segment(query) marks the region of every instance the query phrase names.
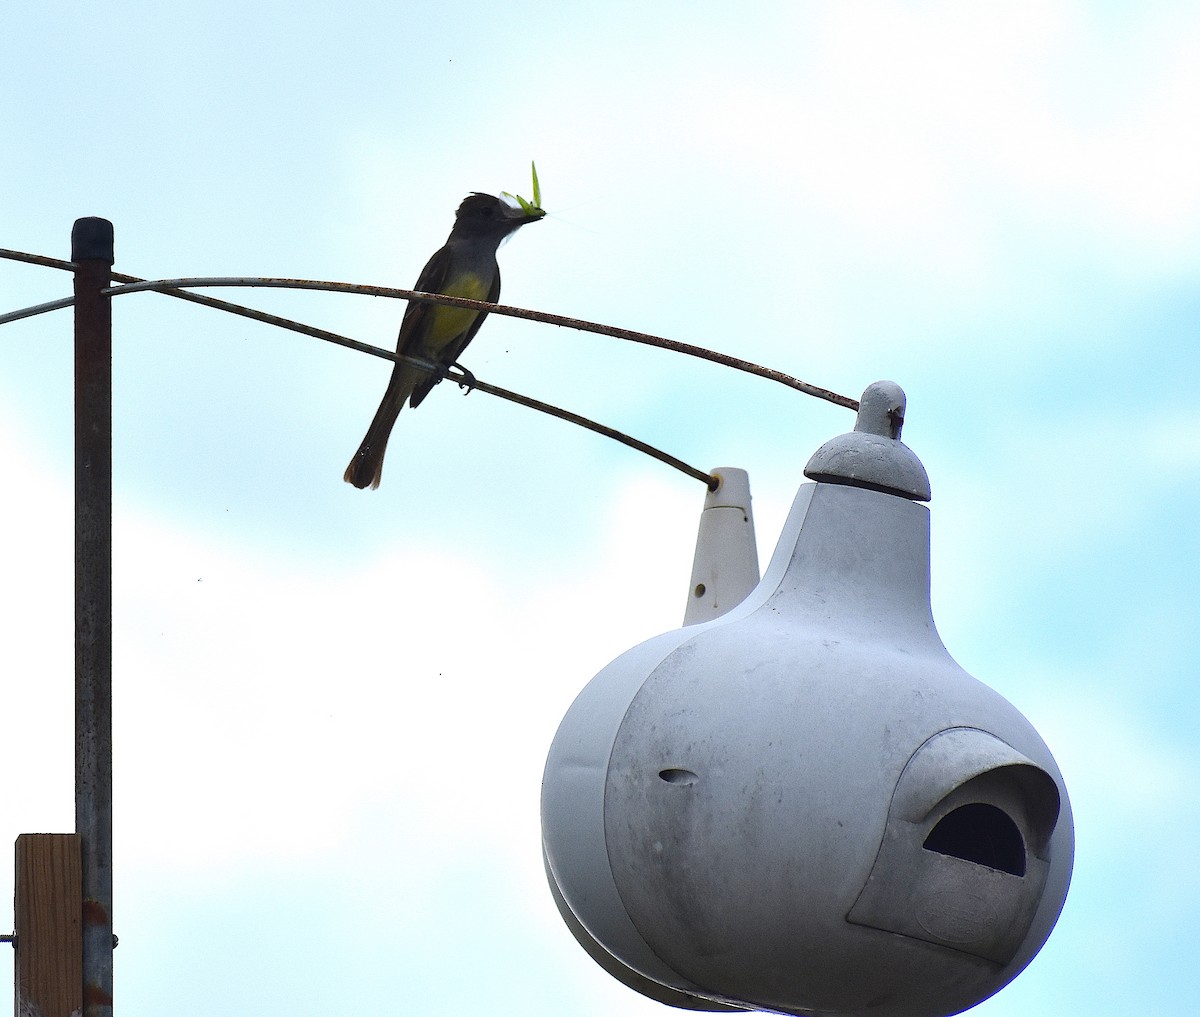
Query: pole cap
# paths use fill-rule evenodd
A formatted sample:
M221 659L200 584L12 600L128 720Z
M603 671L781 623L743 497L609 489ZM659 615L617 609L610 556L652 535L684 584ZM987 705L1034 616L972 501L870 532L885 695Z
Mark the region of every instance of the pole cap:
M75 220L71 236L71 261L77 263L87 261L101 261L111 266L114 262L114 229L111 221L98 217L86 217Z

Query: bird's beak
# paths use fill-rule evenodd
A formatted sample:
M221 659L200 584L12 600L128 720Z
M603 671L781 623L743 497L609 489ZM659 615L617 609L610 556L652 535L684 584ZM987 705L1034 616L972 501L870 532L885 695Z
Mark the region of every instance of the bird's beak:
M545 210L530 203L503 192L500 201L504 205L506 218L518 221L520 225L539 220L546 215Z
M519 221L521 225L539 220L546 215L545 210L531 206L525 209L518 207L512 209L507 213L509 217Z

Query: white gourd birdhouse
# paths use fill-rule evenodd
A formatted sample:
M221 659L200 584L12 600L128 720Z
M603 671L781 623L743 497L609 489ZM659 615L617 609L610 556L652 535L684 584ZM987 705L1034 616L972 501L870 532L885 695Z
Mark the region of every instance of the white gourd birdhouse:
M1072 868L1073 829L1066 789L1053 757L1031 724L1002 696L963 671L937 635L929 603L929 481L917 457L899 441L905 398L897 385L881 381L865 391L855 430L828 442L813 456L766 573L744 602L716 619L659 635L620 655L584 688L564 718L548 754L542 793L543 846L550 885L565 921L585 949L611 974L647 996L675 1006L701 1010L751 1009L827 1017L940 1017L960 1012L998 991L1026 966L1047 939L1065 901Z

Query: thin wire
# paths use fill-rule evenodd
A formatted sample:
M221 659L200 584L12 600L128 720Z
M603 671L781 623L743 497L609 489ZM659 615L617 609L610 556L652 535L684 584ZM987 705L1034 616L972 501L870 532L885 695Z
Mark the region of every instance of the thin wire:
M70 262L8 249L0 248L0 258L70 271L74 271L75 265ZM14 321L70 306L74 303L74 298L70 297L17 310L0 315L0 325Z
M396 362L403 361L425 371L447 377L460 384L470 385L466 375L447 370L444 366L393 352L298 322L214 298L167 289L161 292L330 342ZM720 484L717 478L688 464L666 452L601 423L541 401L475 379L471 386L494 396L567 421L610 438L648 455L704 483L712 491ZM73 271L74 265L69 262L55 262L35 255L12 260L38 259L34 263ZM113 273L113 278L135 284L145 282L136 277ZM70 306L74 298L54 302L56 306ZM45 311L57 309L48 305L38 305ZM118 292L130 292L130 287L121 287ZM0 249L0 257L10 253ZM142 290L157 288L141 286ZM32 313L39 313L33 309L25 309Z
M71 306L74 302L74 297L68 297L8 312L0 315L0 325Z
M435 364L398 354L322 329L223 300L189 292L184 287L244 287L283 288L353 293L453 306L541 322L671 350L780 383L808 395L857 411L858 401L761 365L685 343L631 330L545 312L399 288L328 281L261 277L196 277L150 281L115 271L111 277L122 284L102 291L109 297L134 292L155 291L303 334L395 362L404 361L420 369L464 383L466 378ZM582 416L514 392L476 381L474 387L493 395L569 421L609 437L652 456L715 488L717 479L646 443ZM76 267L72 262L0 248L0 258L71 271ZM0 324L70 306L74 298L67 298L0 315Z
M0 258L69 271L74 271L76 266L71 262L13 250L0 248Z
M139 282L104 291L110 295L147 290L171 291L183 288L218 287L249 287L282 288L355 293L458 307L540 322L658 347L712 362L779 383L808 395L857 411L858 401L776 370L690 344L618 327L550 313L471 299L383 286L344 283L332 281L260 277L192 277Z
M111 295L142 290L153 290L256 318L258 313L249 308L233 309L240 306L185 292L180 288L205 286L291 288L356 293L454 306L541 322L659 347L712 362L774 381L809 395L855 411L859 408L857 400L801 380L783 372L701 347L640 332L550 313L462 298L390 287L312 280L242 277L209 277L151 281L114 271L113 278L125 285L106 291ZM70 262L0 248L0 257L72 271L75 266ZM266 316L257 320L265 321L274 316ZM357 348L350 342L341 344Z
M647 454L706 484L709 490L715 491L719 485L719 478L695 468L671 455L630 436L604 425L574 413L517 393L477 381L473 387L493 395L568 421L606 436ZM454 380L458 380L457 376L450 375Z

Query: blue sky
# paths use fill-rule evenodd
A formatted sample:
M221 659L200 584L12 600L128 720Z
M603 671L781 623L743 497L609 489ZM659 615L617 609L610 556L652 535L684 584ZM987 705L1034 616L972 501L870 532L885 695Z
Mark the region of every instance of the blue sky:
M1199 930L1194 843L1200 824L1198 530L1200 443L1191 406L1200 316L1200 11L1190 2L840 3L538 5L239 5L201 0L178 10L119 1L102 6L8 5L0 61L0 246L66 258L73 219L98 214L114 221L118 270L148 277L255 274L410 286L469 190L528 192L528 160L537 158L549 218L521 232L501 253L505 302L621 325L733 353L849 394L889 377L909 394L905 438L931 474L934 618L952 655L1031 718L1058 758L1076 809L1077 865L1066 909L1043 954L1008 988L972 1012L987 1016L1191 1012ZM407 1011L569 1017L664 1012L605 976L562 928L541 875L537 802L544 753L572 697L612 656L680 622L703 489L694 481L591 434L481 395L442 389L398 425L379 492L356 492L340 480L387 380L383 361L144 293L115 302L116 1007L123 1014L278 1014ZM0 836L72 828L71 356L69 311L0 328L0 561L0 660L9 779L0 798ZM710 365L548 326L492 318L465 357L477 376L601 419L698 465L747 468L765 561L813 450L854 423L848 412ZM239 290L231 298L390 347L402 307L384 299ZM0 262L0 311L69 294L66 274Z

